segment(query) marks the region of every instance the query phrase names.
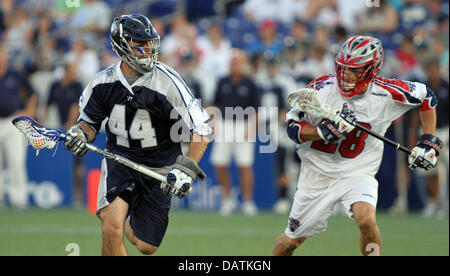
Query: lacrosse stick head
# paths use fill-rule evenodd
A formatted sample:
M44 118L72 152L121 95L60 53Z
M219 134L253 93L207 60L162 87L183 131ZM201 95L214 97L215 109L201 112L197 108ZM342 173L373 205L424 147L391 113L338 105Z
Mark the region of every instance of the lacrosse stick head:
M317 91L311 88L302 88L288 95L288 105L295 110L301 112L307 113L309 116L317 118L326 118L333 119L337 112L333 110L325 104L321 103Z
M16 118L12 120L13 125L24 135L26 139L27 145L29 144L38 151L44 148L53 149L57 143L61 140L65 140L66 134L60 130L48 128L40 124L31 118L25 116L21 116Z

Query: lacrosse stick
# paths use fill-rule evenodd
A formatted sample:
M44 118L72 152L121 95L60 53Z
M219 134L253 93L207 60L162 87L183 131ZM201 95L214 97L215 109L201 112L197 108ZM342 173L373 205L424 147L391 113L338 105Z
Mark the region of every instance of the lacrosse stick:
M28 144L38 151L45 148L52 149L57 145L59 141L66 139L67 135L68 134L60 130L45 127L31 118L24 116L18 117L12 120L12 122L17 129L24 134ZM128 159L99 148L91 144L86 144L87 149L101 155L106 158L113 160L125 166L156 179L162 182L166 182L166 178L163 176L151 170L147 167L141 164L138 164Z
M292 93L288 96L288 105L292 108L297 111L306 113L312 117L321 118L327 118L335 121L336 116L339 116L339 111L333 109L327 105L320 102L318 98L318 94L315 89L309 88L304 88L296 91ZM409 155L412 153L411 150L383 136L378 134L367 128L357 123L354 126L357 128L394 147L398 150L401 150Z

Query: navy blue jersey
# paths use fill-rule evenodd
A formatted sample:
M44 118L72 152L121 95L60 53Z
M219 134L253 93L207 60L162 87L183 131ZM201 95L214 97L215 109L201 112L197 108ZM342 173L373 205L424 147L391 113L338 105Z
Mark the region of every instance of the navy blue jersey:
M99 73L83 92L80 98L80 120L87 122L98 132L104 119L107 118L106 127L107 140L106 147L110 151L151 167L161 167L170 165L174 163L178 155L182 154L181 150L180 135L190 135L190 131L200 124L205 122L210 118L206 112L192 95L189 89L183 80L173 69L162 63L157 62L151 72L143 75L130 86L120 70L120 61Z
M248 107L252 107L256 110L260 103L260 94L259 90L254 82L250 78L244 77L238 82L233 82L230 77L225 77L220 79L217 86L215 94L214 102L213 104L219 108L223 115L225 113L225 107L241 107L244 109Z
M24 108L28 99L34 92L31 86L25 76L17 72L13 71L8 71L2 76L0 76L0 118L8 117L12 115L19 110Z
M73 82L69 84L64 86L60 81L55 81L51 86L49 96L47 101L47 105L56 104L58 109L59 116L61 124L63 125L67 122L69 115L70 107L74 104L78 103L80 97L83 90L81 83L77 82Z

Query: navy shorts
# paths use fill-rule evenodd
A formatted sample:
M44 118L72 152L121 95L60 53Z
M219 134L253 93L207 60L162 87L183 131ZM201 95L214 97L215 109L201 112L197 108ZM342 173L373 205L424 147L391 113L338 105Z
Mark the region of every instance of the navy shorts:
M137 238L153 246L159 247L165 234L168 224L168 215L171 204L171 196L165 195L161 190L159 181L128 168L112 160L104 159L102 162L102 172L98 190L98 195L97 214L102 209L107 206L118 196L125 199L129 205L129 209L128 213L132 230Z

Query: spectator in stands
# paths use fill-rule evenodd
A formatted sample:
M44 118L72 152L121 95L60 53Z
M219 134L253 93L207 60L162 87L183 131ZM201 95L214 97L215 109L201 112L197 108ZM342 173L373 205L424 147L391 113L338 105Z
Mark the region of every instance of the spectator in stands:
M4 1L0 1L0 12L1 16L3 19L3 27L2 31L6 31L6 30L8 26L8 19L12 16L14 7L14 1L16 0L2 0Z
M278 22L282 22L287 25L289 25L294 21L296 17L306 17L306 11L309 1L310 0L280 0L276 1L270 0L246 0L243 6L243 11L247 19L255 24L259 24L266 20L273 20Z
M247 46L245 50L250 54L270 52L275 55L280 54L283 48L282 42L277 38L277 25L275 21L271 20L265 20L260 23L259 28L259 39Z
M414 78L413 73L414 75L414 70L417 70L419 66L418 61L416 58L416 49L415 45L411 36L405 36L402 41L399 48L394 51L396 59L400 62L398 77L402 79L417 79L417 77Z
M73 35L77 36L81 35L94 37L98 40L104 39L106 35L110 28L110 24L112 19L112 12L110 6L101 0L85 0L81 6L75 10L75 12L72 17L71 24L71 29L74 33Z
M355 32L357 27L357 15L368 9L367 1L341 0L315 0L309 2L308 8L306 14L305 20L314 24L325 26L328 28L332 29L339 25L343 26L352 32Z
M93 49L89 46L88 37L74 37L72 41L70 52L68 53L66 58L71 59L76 61L78 67L77 72L77 79L81 82L84 87L89 83L93 76L97 73L100 68L100 62L98 53Z
M64 73L61 79L53 82L50 88L44 114L44 123L48 118L48 113L50 105L56 105L58 112L60 124L59 128L66 130L76 122L79 116L78 105L78 101L83 91L83 85L77 80L78 70L78 65L73 57L68 56L64 62Z
M236 49L233 52L230 64L230 75L223 78L218 82L214 101L213 105L219 108L223 118L214 118L215 122L214 127L214 135L215 139L211 155L211 161L215 168L216 178L222 188L222 204L220 210L221 215L230 215L237 207L237 203L235 195L231 194L232 183L229 168L233 157L239 169L242 202L242 210L245 215L252 216L256 215L258 210L253 200L254 181L253 176L253 170L255 139L254 137L257 117L256 110L259 105L259 92L257 86L251 79L246 76L245 68L248 64L246 53ZM245 110L246 115L242 114L238 109ZM229 112L232 107L233 112Z
M172 20L170 27L170 31L165 37L161 36L160 60L172 66L176 65L176 59L174 55L178 49L184 45L185 36L185 29L188 23L186 17L183 15L176 15Z
M53 25L52 18L50 13L40 13L37 18L37 25L34 29L33 38L33 42L31 45L33 49L34 59L33 57L34 66L33 70L44 70L48 71L53 70L57 62L56 42L53 34L52 33L53 29Z
M203 53L202 49L198 46L197 42L198 38L198 30L195 24L193 24L189 23L184 26L183 35L183 39L178 47L175 52L176 64L174 65L177 70L181 60L183 54L189 51L193 53L198 60L202 60Z
M361 13L358 17L358 27L357 32L362 34L363 33L369 33L373 34L382 33L392 33L396 31L398 27L399 21L398 15L394 7L390 5L388 1L384 0L380 0L380 7L373 6Z
M331 52L332 48L331 50L332 44L330 40L331 40L330 28L326 26L317 24L313 30L314 42L317 45L321 45L325 46L327 52Z
M202 89L200 82L200 75L197 69L197 59L194 53L188 50L185 51L187 52L181 53L181 58L179 66L178 71L183 79L186 83L194 97L201 100L203 104Z
M213 99L217 81L229 73L229 65L232 51L230 41L225 37L224 37L222 28L219 22L215 21L211 21L211 25L208 27L205 35L198 37L197 44L201 50L203 55L198 64L198 68L199 72L202 72L202 84L204 88L204 96L203 100L207 103L210 103Z
M400 10L398 16L399 14L399 23L398 32L405 34L409 34L413 35L416 34L418 28L422 27L426 21L427 15L427 9L424 3L426 1L408 0L402 0L403 5Z
M297 18L291 26L290 32L290 36L291 36L293 40L292 44L294 44L298 46L301 50L307 51L312 43L313 39L310 35L308 31L308 26L306 22L298 18Z
M448 5L446 9L442 0L426 0L427 15L425 24L426 28L430 33L434 35L438 34L442 32L443 36L446 32L447 41L448 44L448 20L449 16ZM447 22L447 29L445 33L444 26L446 20Z
M2 36L6 29L5 14L3 10L0 5L0 36Z
M285 119L288 110L286 104L287 95L298 88L294 79L280 71L280 59L276 56L269 56L265 58L265 70L256 81L261 90L261 105L264 109L264 112L260 112L258 120L260 126L264 124L262 128L269 134L270 140L270 144L277 145L274 157L275 161L274 167L276 168L276 182L277 200L273 208L276 213L281 214L286 214L290 209L290 203L288 191L291 180L286 170L286 156L288 149L293 146L289 141L285 130ZM270 108L277 108L278 112L276 113L271 112Z
M31 63L31 43L33 35L33 27L31 19L27 12L24 8L19 8L14 11L12 16L8 18L7 26L8 26L4 39L4 43L10 53L15 58L9 61L12 63L10 65L17 70L27 70Z
M304 60L305 50L296 44L288 42L288 43L283 51L283 61L280 66L281 72L288 75L296 81L298 87L306 87L314 79L307 74L307 70L305 70L303 58Z
M445 45L445 41L439 36L436 36L432 37L431 47L431 51L439 60L441 72L442 76L446 77L448 80L449 70L449 49L448 45L449 44Z
M397 12L393 6L386 0L379 0L380 5L378 7L374 5L374 6L367 9L358 14L357 27L356 32L361 35L371 35L376 37L381 40L385 49L386 50L394 48L396 46L393 40L393 34L397 31L399 23L399 17Z
M343 26L341 25L337 25L334 29L333 31L331 40L332 40L331 44L329 48L330 51L332 55L336 55L338 52L340 47L338 46L341 45L349 38L349 37L347 29Z
M425 83L427 87L434 91L438 98L439 106L436 110L437 114L436 135L440 135L444 144L444 149L440 157L442 161L437 167L431 170L420 172L420 174L424 177L427 189L428 196L425 208L423 210L424 217L442 216L445 214L444 210L445 204L448 200L445 194L442 194L448 184L449 151L448 152L449 140L449 83L442 78L439 58L431 56L424 65L426 74L428 78L427 82ZM416 113L415 120L416 124L412 126L412 131L419 131L419 117ZM416 133L412 133L413 137Z
M315 79L323 75L333 74L335 65L333 58L327 50L326 45L316 43L311 46L308 57L303 66L303 70L302 74L307 76L313 79Z
M338 6L338 0L317 0L315 1L309 1L308 9L306 18L308 22L313 22L318 25L325 26L328 28L331 28L337 25L341 20L339 15Z
M34 92L26 77L22 74L13 70L9 67L8 53L4 47L0 45L0 130L0 202L4 201L4 195L5 187L3 182L4 178L3 160L5 160L9 171L9 198L10 202L14 207L21 208L26 208L28 204L27 179L26 166L26 147L24 147L22 137L20 133L13 125L11 121L14 117L23 116L35 117L36 113L36 108L38 100L38 96Z
M78 102L83 90L83 86L77 79L77 73L78 67L74 59L66 58L64 65L64 74L62 78L54 82L51 86L44 114L44 121L47 121L49 108L51 105L56 105L58 112L60 124L59 128L67 130L77 122L79 115L78 106ZM74 206L83 206L84 200L84 169L83 158L78 156L74 156L74 175L73 179L74 183Z

